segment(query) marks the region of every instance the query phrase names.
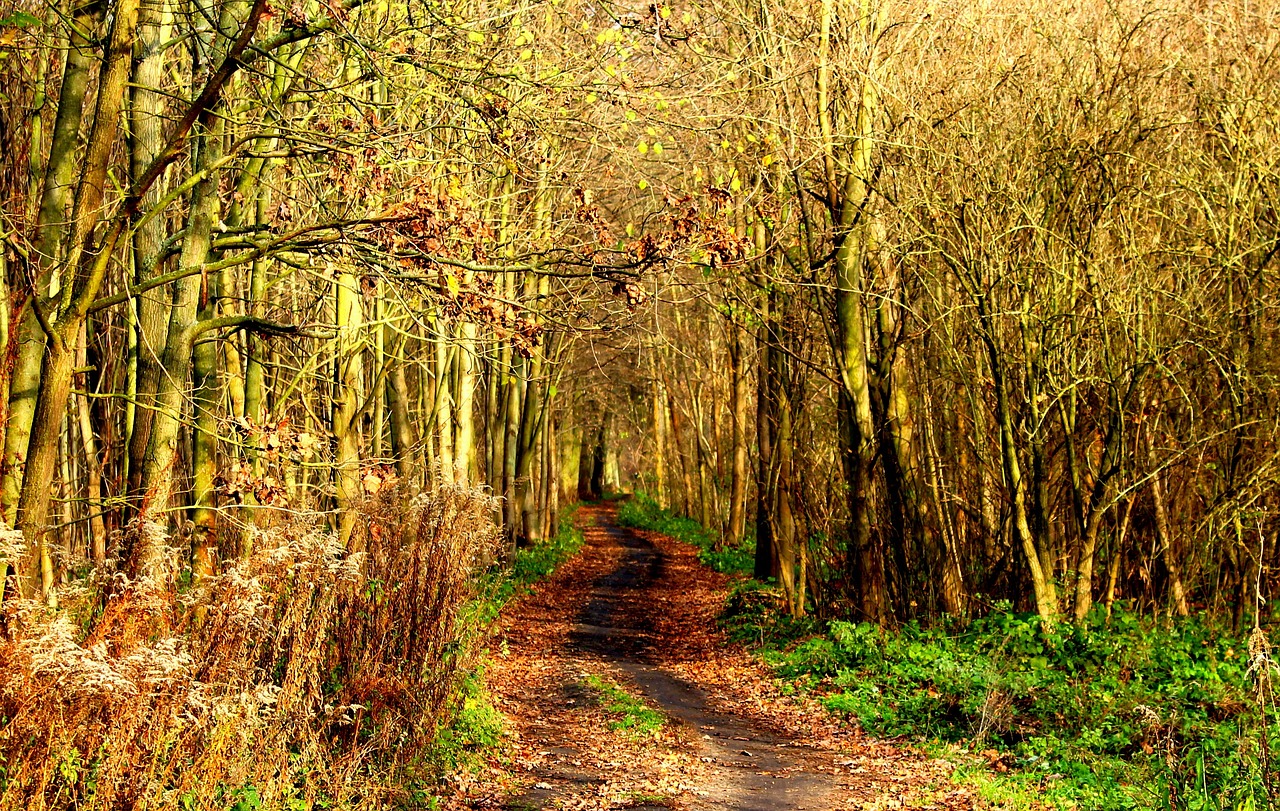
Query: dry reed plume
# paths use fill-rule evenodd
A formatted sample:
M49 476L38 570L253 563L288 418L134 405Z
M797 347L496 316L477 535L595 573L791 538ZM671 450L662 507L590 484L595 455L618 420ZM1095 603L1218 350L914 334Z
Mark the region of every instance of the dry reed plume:
M365 503L351 553L324 530L300 523L261 534L252 556L189 590L177 589L172 578L143 582L119 575L69 589L61 612L51 613L37 602L8 603L0 655L0 809L242 809L311 808L317 800L369 808L396 803L399 783L415 770L440 721L447 716L464 655L458 609L472 596L473 574L495 542L491 500L475 491L444 488L407 504L399 493L386 492ZM153 524L132 531L155 532Z

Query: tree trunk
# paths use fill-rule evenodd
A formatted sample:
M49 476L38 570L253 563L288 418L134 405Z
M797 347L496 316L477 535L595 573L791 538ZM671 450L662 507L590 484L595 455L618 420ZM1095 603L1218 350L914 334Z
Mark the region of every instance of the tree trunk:
M331 430L335 439L335 468L338 517L337 527L340 541L349 549L357 517L355 506L362 494L359 466L361 449L359 425L364 381L363 358L363 322L362 295L359 280L353 272L343 271L335 281L335 324L338 330L335 346L336 375Z
M457 481L469 485L476 484L479 478L475 445L475 395L478 360L476 352L476 324L465 322L459 326L459 337L456 349L455 364L458 368L458 383L456 416L457 426L455 449L455 464L457 471Z
M193 418L191 471L192 479L192 523L191 548L192 574L197 581L215 574L217 548L216 527L217 521L215 483L217 468L218 413L220 405L216 336L207 336L192 347ZM200 322L216 316L216 290L198 310Z
M663 383L658 367L658 358L657 335L649 353L650 361L651 391L651 415L655 445L655 455L653 460L655 489L654 498L660 508L668 507L666 473L667 459L667 438L665 404L666 400Z
M792 616L801 617L804 613L803 552L799 547L792 501L794 444L792 428L791 402L784 385L779 388L778 405L777 433L774 451L777 457L777 479L774 497L775 507L772 534L775 540L779 565L779 579Z
M501 423L501 404L502 376L495 358L491 356L484 361L485 380L485 478L491 493L498 495L501 491L502 439L500 432L504 429Z
M502 471L503 524L506 541L506 559L513 559L518 541L519 513L517 501L516 480L519 445L519 430L522 416L523 386L522 373L517 367L518 361L508 347L509 356L513 365L506 390L506 404L504 409Z
M169 288L161 287L140 295L130 302L135 320L132 326L134 353L131 359L133 404L125 426L128 448L126 490L131 510L139 509L144 493L142 488L143 474L155 407L155 397L161 375L171 301ZM135 50L134 73L130 88L130 138L129 147L130 177L136 183L162 150L166 98L160 89L163 83L166 58L163 47L169 37L169 12L165 0L149 1L140 5L138 39ZM134 284L142 283L163 271L160 256L166 228L165 217L151 217L133 232L132 247ZM157 183L144 195L143 206L149 209L160 201L161 191Z
M32 255L34 285L26 294L39 300L49 293L51 278L62 260L64 236L67 232L67 206L76 176L79 141L90 71L95 57L95 45L87 38L97 27L103 7L94 2L79 6L73 19L58 99L58 103L36 221L36 237ZM8 413L5 435L3 470L0 474L0 510L5 524L15 526L36 408L46 336L29 302L21 311L14 364L10 377Z
M391 424L390 429L391 442L398 477L406 484L415 484L421 477L418 452L420 439L410 415L411 394L406 375L405 344L408 338L401 338L395 345L392 355L388 360L391 364L388 376L388 398Z
M877 305L877 356L874 363L875 385L872 390L873 413L878 424L877 434L884 475L888 514L886 524L893 569L889 582L899 617L909 617L925 601L926 587L936 587L934 583L922 584L919 571L945 570L943 556L936 539L925 527L918 458L915 446L915 423L906 386L907 377L903 352L897 345L898 323L896 275L887 261L877 261L887 277L884 287L888 290ZM881 253L878 246L872 246L872 255Z
M679 462L683 488L683 495L682 514L687 517L692 517L692 512L695 501L695 493L690 468L689 455L685 453L681 439L684 432L680 415L671 386L667 385L668 399L668 412L672 430L671 435Z
M527 543L542 539L542 528L537 519L539 513L536 496L538 489L532 473L534 460L541 455L546 414L549 407L550 391L543 378L546 370L544 356L552 351L550 343L555 338L548 338L549 343L525 362L530 371L524 401L524 411L521 422L516 477L522 535Z
M1126 500L1117 532L1112 556L1108 568L1108 577L1105 598L1106 616L1110 619L1117 594L1117 587L1123 561L1126 541L1129 528L1134 500L1132 497Z
M443 482L455 481L453 402L451 380L453 353L448 341L447 328L442 316L438 314L435 319L433 337L435 393L433 412L435 417L434 432L436 436L438 474Z
M105 60L101 68L94 120L85 152L72 215L71 254L65 264L69 278L62 279L60 300L49 323L48 345L45 351L18 504L17 524L30 547L22 578L24 595L30 597L42 590L45 601L56 602L53 566L46 537L47 523L62 422L65 417L74 366L76 340L90 304L99 289L115 241L96 246L94 232L104 200L109 160L117 139L122 101L128 76L138 8L138 0L118 0Z
M544 432L543 455L542 500L542 519L541 524L545 538L555 538L559 532L559 495L560 487L559 416L553 412L546 419L546 427Z
M29 546L27 556L18 568L20 586L23 596L30 599L40 595L51 605L56 605L55 576L48 538L48 514L52 496L59 438L74 369L75 353L74 346L68 346L63 330L56 330L49 338L42 365L40 392L30 438L30 449L18 509L18 528Z
M596 437L592 453L590 483L589 491L592 499L597 500L603 497L606 492L606 461L611 430L610 425L614 416L607 410L603 413Z
M570 426L560 425L557 429L559 444L558 452L560 459L558 464L559 470L558 486L560 501L566 503L582 499L579 489L582 465L583 431L578 425Z
M1156 540L1166 567L1169 582L1168 591L1171 611L1182 617L1189 616L1190 611L1182 578L1180 555L1174 544L1174 537L1171 531L1162 474L1155 452L1153 433L1155 428L1149 425L1144 432L1148 464L1151 471L1151 492L1155 516Z
M705 434L705 424L704 409L702 403L704 386L700 380L696 386L691 386L693 393L692 399L693 415L692 455L696 459L698 476L699 510L699 523L710 530L716 527L716 498L715 478L711 460L712 450Z
M179 441L193 364L193 347L205 276L193 274L176 282L163 357L163 372L158 382L147 450L142 468L141 489L143 496L141 511L156 521L156 511L163 517L160 522L172 524L167 514L172 506ZM218 173L210 172L193 188L179 267L183 269L197 269L209 260L213 223L219 219ZM221 117L213 115L207 129L193 140L196 155L193 162L198 171L209 169L221 155ZM148 535L144 533L134 554L138 569L144 576L151 574L159 561L159 550L148 545Z
M773 366L775 333L773 321L776 316L775 302L776 291L770 289L761 302L761 325L758 343L756 422L758 452L756 474L756 546L754 558L753 574L756 579L763 580L779 577L779 563L772 526L775 519L773 513L773 496L776 486L773 475L774 458L773 438L777 412L776 391L777 381Z
M580 501L589 501L598 498L598 493L593 493L594 465L594 452L598 442L597 432L593 431L584 426L579 428L577 432L579 441L577 451L578 456L577 473L577 495Z
M735 322L731 324L730 350L731 370L732 460L728 545L735 548L741 545L745 532L748 461L747 457L748 385L745 364L744 329Z
M849 561L854 581L859 584L861 611L867 620L880 623L884 619L885 601L882 564L874 547L871 534L873 504L871 494L875 441L867 352L869 334L863 299L866 235L872 215L870 182L874 144L872 129L878 106L871 63L861 80L851 129L852 141L844 160L836 162L833 108L828 99L832 27L835 21L834 0L822 0L818 84L820 125L822 130L828 201L835 227L835 272L834 353L843 390L845 425L841 433L849 499ZM871 25L869 14L864 14L863 26ZM837 176L837 162L842 166L843 177Z
M1077 575L1075 593L1074 617L1077 622L1084 621L1093 605L1092 582L1100 532L1104 517L1111 504L1111 482L1118 468L1122 436L1122 416L1120 399L1113 390L1110 400L1108 428L1103 441L1104 445L1093 487L1084 506L1081 545L1077 567Z
M1059 611L1057 590L1051 573L1043 568L1041 550L1033 533L1029 516L1027 486L1023 477L1009 397L998 350L991 334L985 299L979 299L979 318L989 325L983 329L983 339L987 346L996 393L997 405L996 415L1001 444L1003 464L1013 510L1014 531L1029 569L1038 613L1044 622L1051 624L1056 621Z
M942 463L930 426L935 424L931 399L926 392L922 398L925 418L925 428L922 442L930 492L939 526L942 560L941 601L943 610L954 617L961 618L968 614L968 594L965 589L957 529L943 500L943 492L945 485Z
M97 450L91 411L91 400L86 395L77 402L77 413L80 437L86 472L86 510L89 515L88 523L90 540L89 545L90 557L96 567L105 564L107 533L104 514L105 509L102 496L102 463ZM78 341L76 366L82 369L87 367L87 325L82 325ZM81 388L88 392L86 376L81 373Z

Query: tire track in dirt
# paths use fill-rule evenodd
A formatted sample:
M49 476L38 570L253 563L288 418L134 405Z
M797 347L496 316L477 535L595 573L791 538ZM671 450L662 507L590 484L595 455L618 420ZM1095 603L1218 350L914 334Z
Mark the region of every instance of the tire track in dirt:
M673 673L667 665L692 654L685 639L672 639L672 629L652 616L669 598L656 593L670 586L666 556L640 533L616 525L614 505L584 507L581 518L587 520L584 574L595 570L588 584L579 582L577 598L562 601L554 610L569 612L567 634L563 636L562 687L556 703L572 707L584 699L573 697L572 681L578 668L603 665L619 681L664 713L677 728L678 747L700 764L681 796L662 805L635 803L630 808L678 807L711 811L821 811L845 806L837 795L833 754L812 748L717 706L708 690ZM564 804L594 782L605 782L588 767L590 742L568 740L567 719L550 719L538 729L524 729L525 743L543 755L534 786L509 802L508 808L544 808ZM706 628L688 628L690 636L709 634Z
M691 811L877 811L917 809L968 811L990 808L969 787L951 782L955 762L927 756L898 742L874 740L827 712L812 696L787 696L764 664L725 638L716 621L734 579L701 566L692 547L657 533L618 527L614 503L582 507L576 519L587 540L582 551L505 609L484 678L495 703L507 720L508 738L482 772L456 776L447 809L478 809L590 811L680 809ZM615 681L663 712L669 720L656 734L640 735L612 728L615 719L590 683L593 676Z

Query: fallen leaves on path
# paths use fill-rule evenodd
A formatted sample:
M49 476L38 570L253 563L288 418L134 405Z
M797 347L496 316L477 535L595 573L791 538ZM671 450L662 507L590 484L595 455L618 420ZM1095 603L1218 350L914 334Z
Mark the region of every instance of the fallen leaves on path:
M612 718L587 684L591 675L626 685L626 678L604 658L574 645L573 634L596 585L617 569L626 551L605 528L612 523L612 506L602 505L581 509L578 519L586 525L584 550L545 581L507 607L499 624L485 683L508 724L505 742L482 769L454 777L448 808L553 808L585 811L626 808L698 808L713 775L694 738L705 732L672 722L650 735L611 727ZM708 706L781 738L805 772L832 774L838 788L835 809L984 809L967 789L949 784L954 765L893 744L869 739L809 698L784 695L765 666L740 647L729 643L715 624L733 580L699 565L694 548L656 533L636 532L655 547L661 558L660 574L642 588L621 593L617 610L625 616L646 661L706 691ZM741 757L753 756L743 742ZM774 773L772 779L785 779L791 775Z
M636 531L655 546L665 558L665 576L650 589L654 598L649 615L658 637L672 641L671 654L664 662L672 671L705 688L716 707L810 746L844 755L836 761L839 785L847 794L846 807L873 809L890 808L913 809L969 809L982 807L968 789L949 786L949 777L956 765L901 746L868 738L857 728L841 720L810 697L785 695L766 665L739 646L729 642L716 623L734 579L700 565L695 548L656 532ZM948 788L940 796L937 787Z

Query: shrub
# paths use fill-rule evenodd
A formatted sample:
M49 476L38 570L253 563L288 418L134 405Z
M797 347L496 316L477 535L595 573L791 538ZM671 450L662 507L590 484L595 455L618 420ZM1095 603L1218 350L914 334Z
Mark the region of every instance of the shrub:
M1004 753L1002 762L1056 781L1055 797L1081 807L1142 807L1158 796L1167 807L1212 808L1262 807L1266 797L1265 754L1280 744L1280 719L1266 689L1275 667L1262 643L1242 639L1202 619L1187 619L1172 625L1122 612L1081 625L1061 624L1047 634L1036 617L1000 611L961 628L908 625L892 632L867 623L831 622L818 634L767 646L762 653L784 679L817 690L827 708L850 716L871 734L967 743Z
M453 708L466 653L459 641L459 609L472 596L473 573L495 545L491 499L474 490L444 489L405 503L402 494L386 491L366 503L349 552L328 531L300 522L257 537L252 556L229 566L224 573L180 592L176 576L134 581L119 574L69 588L57 614L29 601L8 603L0 661L0 809L180 808L185 810L287 809L379 803L401 792L399 785L425 767L423 758L440 722ZM133 532L157 532L153 524L133 528Z

